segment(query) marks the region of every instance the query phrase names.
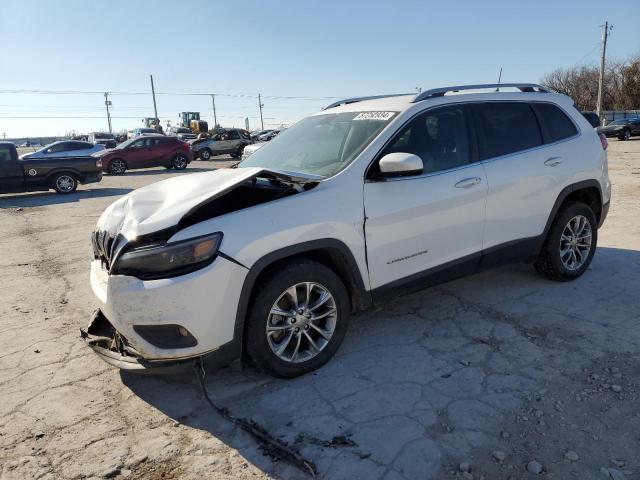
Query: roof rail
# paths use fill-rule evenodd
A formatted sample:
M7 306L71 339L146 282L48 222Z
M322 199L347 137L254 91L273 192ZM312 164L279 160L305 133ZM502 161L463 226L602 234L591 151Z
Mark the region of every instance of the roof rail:
M411 95L413 94L409 93L404 93L402 94L391 94L371 96L359 97L349 98L337 101L323 108L325 110L333 108L341 105L345 105L362 101L377 99L392 97L398 96Z
M414 103L428 99L443 96L449 92L456 92L464 90L470 90L496 88L495 89L510 87L513 88L517 88L522 92L538 92L547 93L550 91L538 84L526 83L503 83L501 84L485 84L467 85L446 87L427 90L418 94L413 101Z

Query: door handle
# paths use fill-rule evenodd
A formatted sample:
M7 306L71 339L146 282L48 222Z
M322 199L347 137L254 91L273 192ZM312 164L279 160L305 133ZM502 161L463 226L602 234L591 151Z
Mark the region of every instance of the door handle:
M456 183L455 186L457 188L469 188L474 186L480 183L482 179L479 177L473 177L469 178L466 178Z
M562 162L561 158L559 157L552 157L548 159L543 163L547 166L554 167L561 164Z

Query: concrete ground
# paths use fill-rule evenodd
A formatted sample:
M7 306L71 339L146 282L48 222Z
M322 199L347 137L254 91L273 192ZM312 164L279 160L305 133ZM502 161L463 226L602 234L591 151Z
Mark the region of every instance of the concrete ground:
M319 478L328 479L615 479L640 479L640 186L640 138L626 142L610 141L609 157L614 193L610 214L599 236L599 247L590 270L576 282L556 283L539 278L529 266L517 266L480 274L401 299L353 318L350 331L336 358L317 372L287 382L234 366L206 375L206 388L214 401L233 415L256 422L271 435L287 442L315 465ZM70 196L42 192L0 197L0 470L3 479L48 478L196 478L283 479L310 478L306 472L263 452L250 435L215 413L203 399L194 373L175 378L124 375L102 362L79 340L78 329L86 324L94 307L88 279L90 234L101 211L121 194L159 179L214 167L216 162L197 162L181 174L160 169L133 172L121 177L109 177Z

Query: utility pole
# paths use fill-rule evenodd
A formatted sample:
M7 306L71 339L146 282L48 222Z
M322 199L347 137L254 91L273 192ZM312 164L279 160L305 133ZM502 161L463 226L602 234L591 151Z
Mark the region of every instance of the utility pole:
M499 74L498 82L497 83L498 87L496 88L496 92L499 92L499 90L501 82L502 71L502 67L500 67Z
M156 118L156 124L159 125L159 118L158 118L156 102L154 86L153 77L154 76L150 75L151 84L153 100L154 110L155 120Z
M602 45L601 54L600 69L597 100L596 111L598 118L602 121L601 113L602 111L603 90L605 66L606 46L609 33L613 26L609 27L608 21L604 24L604 29L602 37Z
M105 99L105 103L107 116L109 133L112 133L112 129L110 113L109 107L111 106L111 102L108 98L108 92L105 92L104 95Z
M213 108L214 122L214 129L216 128L217 124L216 108L215 103L215 94L211 94L212 104Z
M258 94L259 105L261 124L261 130L264 130L263 115L262 109L264 105L261 101L261 94Z

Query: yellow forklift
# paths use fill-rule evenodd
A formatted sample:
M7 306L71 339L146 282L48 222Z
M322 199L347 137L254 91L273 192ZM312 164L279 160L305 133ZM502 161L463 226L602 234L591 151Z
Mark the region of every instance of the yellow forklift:
M208 134L208 124L206 121L200 120L200 112L182 112L179 114L180 122L180 126L183 127L190 128L194 134L198 135L201 134Z

